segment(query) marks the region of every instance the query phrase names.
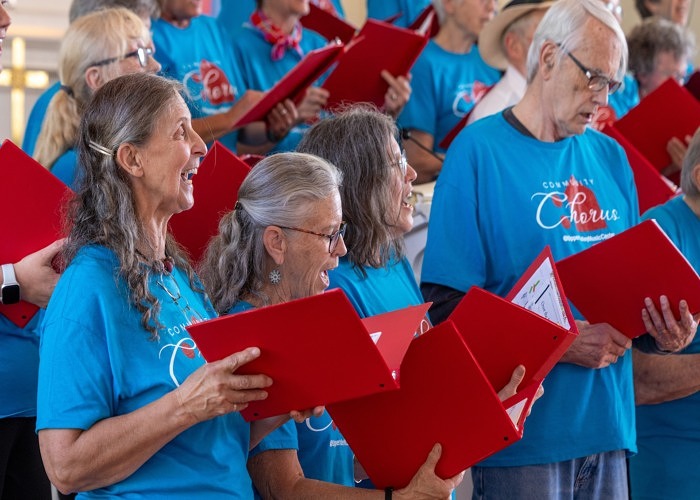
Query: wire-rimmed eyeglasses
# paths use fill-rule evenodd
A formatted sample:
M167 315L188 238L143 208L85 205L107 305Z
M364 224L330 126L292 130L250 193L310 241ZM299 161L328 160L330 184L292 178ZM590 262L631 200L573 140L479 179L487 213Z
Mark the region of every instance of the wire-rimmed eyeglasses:
M331 255L336 249L339 242L340 238L344 236L346 230L347 224L344 220L340 225L339 229L331 234L320 233L300 228L293 227L279 226L282 229L286 229L327 238L329 239L329 244L328 251Z
M564 50L567 55L584 74L588 79L588 88L595 92L599 92L607 88L608 94L613 94L620 87L621 82L609 78L584 66L579 60L568 51Z
M391 163L392 166L398 166L403 177L405 177L407 174L408 167L408 163L406 155L405 150L401 152L401 155L399 159Z
M105 59L91 64L88 66L101 66L111 64L117 61L125 59L132 57L136 57L141 67L146 68L148 64L148 58L152 56L154 52L152 48L148 47L139 47L134 51L126 54L120 57L116 57Z

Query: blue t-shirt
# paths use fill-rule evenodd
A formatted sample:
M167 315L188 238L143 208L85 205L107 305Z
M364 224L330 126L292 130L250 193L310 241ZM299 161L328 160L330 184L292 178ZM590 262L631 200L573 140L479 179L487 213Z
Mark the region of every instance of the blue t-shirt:
M265 91L271 88L297 64L301 61L302 57L299 53L292 49L287 50L281 60L273 61L271 57L272 45L264 39L263 34L249 23L245 23L242 27L233 33L232 42L236 62L242 74L246 88ZM299 124L294 127L284 139L277 143L270 153L290 151L294 151L306 130L310 128L308 124ZM303 54L327 45L327 41L320 35L307 29L303 29L300 45Z
M0 392L0 418L17 417L36 417L37 386L39 363L39 344L38 329L45 311L40 309L24 328L20 328L0 313L0 379L4 381L3 388Z
M170 393L205 362L185 328L191 323L215 316L206 296L191 289L186 273L179 269L152 277L149 288L161 304L159 338L155 341L141 326L141 313L128 304L126 283L118 276L118 261L113 252L101 246L88 246L81 250L62 275L50 301L42 328L40 353L38 413L37 429L88 429L103 419L130 413ZM79 498L129 497L133 498L192 499L252 498L252 486L246 467L249 444L249 426L238 413L231 413L192 426L175 437L126 479L110 486L79 494Z
M555 261L581 251L638 223L638 206L633 176L624 151L615 141L593 130L555 142L543 142L520 133L499 113L476 122L463 130L450 147L434 193L421 281L442 285L466 292L473 284L503 297L545 246L550 245ZM558 462L601 452L624 449L635 451L634 406L630 352L605 369L590 369L567 363L558 363L544 381L545 394L534 406L525 426L523 439L483 462L484 466L515 466Z
M629 460L632 499L698 499L698 485L700 481L700 468L697 463L700 451L700 392L688 396L659 404L637 406L637 438L638 454ZM655 219L688 260L695 270L700 272L700 219L679 196L644 213L643 219ZM696 336L691 344L678 355L700 352L700 337Z
M77 165L78 161L76 151L72 148L70 148L58 158L50 168L50 172L65 184L73 190L76 190L78 177L77 176Z
M314 479L349 486L354 486L354 456L343 437L328 414L324 412L323 416L307 418L302 424L290 421L266 436L250 453L250 457L266 451L281 449L297 449L299 461L306 478ZM244 301L239 301L226 314L233 314L252 309L253 305Z
M161 74L179 81L185 86L186 101L194 119L200 118L229 111L247 89L235 63L227 39L220 30L216 20L203 14L192 19L189 26L185 28L179 28L162 19L154 20L152 26L153 40L156 50L154 56L162 66ZM229 149L235 153L238 135L237 131L232 131L218 140Z
M433 151L442 152L446 151L438 146L440 142L474 106L486 89L500 80L501 73L484 62L475 44L468 54L458 54L446 51L431 39L411 70L412 76L412 95L399 118L399 123L403 128L419 130L434 136Z
M229 34L237 29L244 23L248 21L251 15L256 8L256 4L255 0L227 0L222 2L221 8L217 17L217 20L225 33ZM344 17L344 11L342 6L340 0L332 0L333 5L340 17ZM310 3L315 3L313 0Z
M614 110L616 119L620 119L625 115L640 102L638 83L632 75L626 74L623 79L621 87L613 94L609 96L608 101L609 106Z
M397 26L406 27L412 23L431 2L430 0L367 0L367 14L369 18L381 20L386 20L392 16L400 13L402 15L393 23Z
M30 156L33 156L37 140L49 105L53 97L60 89L60 81L57 81L43 92L39 97L32 108L25 128L22 146L22 150Z

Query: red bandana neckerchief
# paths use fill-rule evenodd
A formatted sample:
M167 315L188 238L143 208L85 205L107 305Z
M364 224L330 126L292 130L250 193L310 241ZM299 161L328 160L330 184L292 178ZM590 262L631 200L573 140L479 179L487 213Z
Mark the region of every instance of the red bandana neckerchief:
M250 23L263 34L265 40L273 45L271 52L271 57L273 61L280 60L288 49L294 49L303 58L303 53L300 44L302 31L299 22L294 26L291 35L287 35L278 27L260 10L256 10L250 17Z

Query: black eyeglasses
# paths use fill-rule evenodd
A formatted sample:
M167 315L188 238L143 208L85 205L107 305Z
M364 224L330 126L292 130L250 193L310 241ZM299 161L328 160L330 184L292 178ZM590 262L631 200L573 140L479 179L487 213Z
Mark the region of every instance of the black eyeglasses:
M339 242L340 238L344 236L346 229L347 223L344 221L342 221L338 230L329 235L327 234L314 232L309 230L293 227L277 226L283 229L291 230L314 235L321 237L329 238L329 244L328 251L331 255L335 250Z
M146 68L148 63L148 58L153 55L153 49L149 47L138 47L135 51L128 53L121 57L115 57L106 59L93 63L89 65L90 67L95 66L101 66L111 64L117 61L125 59L132 57L136 57L141 67Z
M576 58L568 51L564 51L588 79L588 88L595 92L599 92L607 88L608 94L612 94L619 89L621 82L613 80L605 76L591 70L587 68Z

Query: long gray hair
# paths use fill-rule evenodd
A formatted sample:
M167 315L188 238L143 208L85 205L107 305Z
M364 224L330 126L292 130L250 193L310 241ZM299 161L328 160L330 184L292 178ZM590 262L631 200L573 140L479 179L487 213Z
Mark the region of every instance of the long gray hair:
M392 163L396 161L392 156L389 146L391 137L396 138L398 134L396 125L391 118L369 105L355 105L338 114L320 121L308 130L297 147L298 151L317 155L331 162L341 170L344 180L340 190L344 220L349 224L344 239L348 250L347 257L360 276L366 276L363 266L378 268L384 267L392 257L401 258L404 253L403 237L396 234L397 214L392 196Z
M119 276L125 280L130 294L130 301L142 315L141 323L154 340L158 337L160 304L148 289L151 273L160 270L156 261L149 266L143 264L144 258L137 255L137 243L147 240L143 225L138 217L129 174L115 162L116 151L121 144L128 143L141 147L147 143L156 129L158 122L180 98L181 85L177 82L145 73L136 73L119 77L108 82L95 93L86 108L80 123L77 146L80 180L76 195L69 208L66 223L71 230L64 251L64 258L67 265L83 246L94 244L109 248L115 253L120 265ZM169 234L166 240L166 255L172 257L176 265L186 271L194 288L194 271L178 245ZM112 156L97 151L90 146L91 142L112 151Z
M239 190L237 207L220 220L219 233L210 243L200 270L200 274L216 311L223 315L245 295L257 296L266 305L271 301L262 291L266 278L268 256L263 240L265 228L272 225L295 227L303 226L307 218L311 203L324 200L338 192L342 177L337 169L326 161L313 155L297 153L280 153L267 157L258 163L247 176Z
M686 196L695 199L700 199L700 187L695 182L693 178L693 171L696 165L700 164L700 132L696 132L688 147L686 155L683 161L681 173L681 187Z

